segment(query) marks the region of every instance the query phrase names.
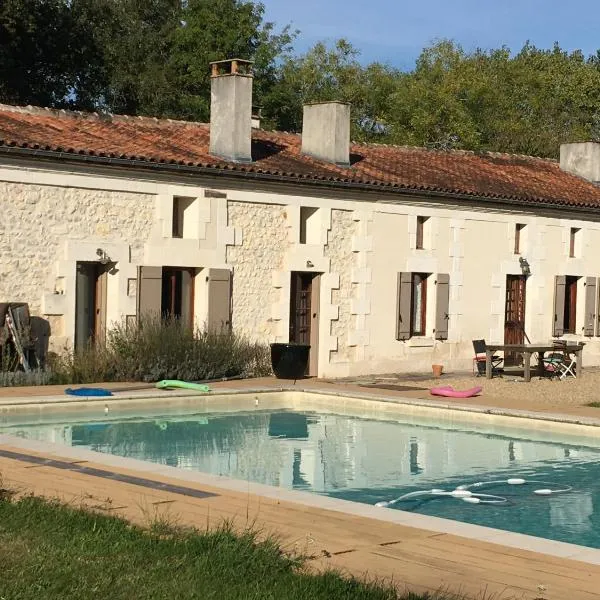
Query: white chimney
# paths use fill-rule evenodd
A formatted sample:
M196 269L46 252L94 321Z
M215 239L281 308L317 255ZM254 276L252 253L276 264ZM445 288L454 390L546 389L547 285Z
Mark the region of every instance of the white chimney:
M211 62L211 105L210 128L210 153L215 156L230 161L241 163L252 162L251 147L252 117L252 87L253 83L252 66L253 62L240 59Z
M303 116L302 147L302 153L323 161L346 167L350 165L350 104L335 101L331 102L315 103L304 105Z
M600 143L594 142L583 142L581 143L573 143L561 144L560 149L560 168L565 171L583 178L594 183L600 183Z

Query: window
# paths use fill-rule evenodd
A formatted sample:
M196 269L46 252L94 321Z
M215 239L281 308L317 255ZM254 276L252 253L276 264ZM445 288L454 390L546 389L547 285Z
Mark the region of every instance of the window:
M425 247L424 245L426 229L426 224L430 217L417 216L416 233L416 249L422 249Z
M188 232L186 237L186 233L190 226L192 206L194 205L195 198L177 197L177 196L173 198L172 219L172 237L177 238L190 237Z
M396 340L406 341L412 337L425 337L433 333L436 340L443 340L448 339L449 327L449 274L439 273L433 277L428 273L402 272L397 274L397 303L396 326ZM435 307L432 302L428 302L428 291L432 293L431 299L435 300ZM428 288L429 280L433 280L432 287Z
M318 212L318 208L306 207L301 207L300 212L300 225L299 244L318 244L320 239L320 232Z
M522 245L522 233L525 227L525 224L521 224L517 223L515 226L515 237L514 250L514 254L520 254Z
M426 331L427 294L427 280L428 274L420 273L413 273L411 285L411 318L410 322L411 326L410 333L411 336L424 336Z
M577 283L579 278L575 276L566 276L565 281L564 317L564 333L576 333L576 317L577 295Z
M577 244L579 236L580 228L571 228L570 231L569 257L576 257Z

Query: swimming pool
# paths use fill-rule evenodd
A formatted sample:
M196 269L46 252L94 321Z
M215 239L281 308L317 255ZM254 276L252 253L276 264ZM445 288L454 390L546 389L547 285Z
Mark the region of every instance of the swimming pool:
M415 494L381 511L401 509L600 549L600 440L593 435L577 436L569 432L556 432L548 423L496 424L493 419L450 411L430 416L403 413L402 407L327 398L311 402L305 397L291 403L283 394L229 399L210 399L178 406L134 408L111 404L107 415L102 405L75 412L45 411L38 414L3 414L0 418L0 432L30 439L49 441L142 460L296 490L301 490L372 505L392 500L412 492L435 490L451 491L478 482L502 482L466 490L478 495ZM462 495L478 499L463 501Z

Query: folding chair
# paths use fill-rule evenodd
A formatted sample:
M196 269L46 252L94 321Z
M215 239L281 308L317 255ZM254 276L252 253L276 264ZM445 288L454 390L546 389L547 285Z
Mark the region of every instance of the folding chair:
M563 371L564 363L564 354L561 352L554 352L545 357L542 359L543 367L544 371L551 379L555 377L561 378L560 377Z
M477 376L484 375L486 374L486 352L487 346L485 340L472 340L475 355L473 359L473 374ZM500 375L499 365L503 363L503 358L494 354L491 358L492 376L496 375Z
M565 352L563 356L564 357L560 367L561 371L559 378L564 379L569 376L576 378L575 366L576 366L576 357L566 352Z
M566 342L558 340L553 343L555 351L543 359L544 370L551 375L549 377L557 376L562 380L569 376L576 378L575 365L576 367L576 358L566 351Z

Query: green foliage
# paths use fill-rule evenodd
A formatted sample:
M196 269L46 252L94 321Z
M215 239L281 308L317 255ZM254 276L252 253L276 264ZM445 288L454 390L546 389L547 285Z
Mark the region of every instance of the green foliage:
M0 372L0 385L76 384L117 381L135 381L154 382L164 379L174 379L192 381L238 376L251 377L265 376L271 373L269 346L248 341L244 337L231 333L221 333L186 328L178 319L165 321L157 317L149 317L135 327L127 327L123 324L116 326L108 332L106 345L92 345L78 352L50 356L45 371L36 371L28 374L20 372Z
M236 57L255 61L254 103L263 106L264 126L276 129L300 132L304 102L338 100L352 103L352 137L358 140L424 146L443 150L456 149L485 150L556 156L561 142L600 139L600 52L587 58L580 51L566 52L559 45L543 50L527 44L515 55L507 48L467 52L450 40L442 40L423 50L411 72L402 72L383 63L361 64L359 51L343 38L331 46L319 42L303 55L293 55L293 43L298 32L286 27L277 31L273 23L265 22L263 4L247 0L3 0L0 7L0 102L113 111L117 113L209 121L210 61Z
M24 600L76 598L81 600L101 598L121 599L144 598L149 600L167 598L219 598L225 600L254 600L276 598L281 600L320 599L333 600L355 598L367 600L434 600L438 595L398 593L391 587L344 577L332 572L309 574L300 561L284 554L273 539L260 540L251 530L236 532L228 525L212 531L201 532L161 526L144 529L130 524L118 518L85 511L32 497L26 497L16 501L0 500L0 538L2 545L0 556L0 597Z
M180 18L183 24L174 31L172 37L172 51L168 66L172 71L178 95L170 111L180 118L204 121L209 121L210 95L210 79L209 62L227 58L239 58L254 61L256 103L261 104L265 95L276 82L276 62L289 54L295 34L287 26L280 33L275 32L274 24L264 21L264 7L261 3L236 0L189 0L183 8Z
M74 5L68 0L3 0L0 6L0 100L7 103L62 107L71 105L70 95L77 94L77 107L91 108L102 86L103 80L103 64L102 51L96 43L93 33L93 23L80 19Z

